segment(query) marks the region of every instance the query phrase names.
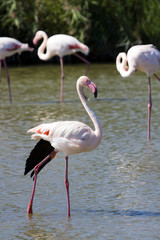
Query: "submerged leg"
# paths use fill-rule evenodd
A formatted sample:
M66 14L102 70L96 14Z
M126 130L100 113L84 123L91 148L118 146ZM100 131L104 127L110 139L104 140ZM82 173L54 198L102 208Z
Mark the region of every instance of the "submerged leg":
M53 151L51 153L38 164L35 166L34 171L34 181L32 193L30 201L28 205L27 212L28 215L33 213L32 208L34 196L36 185L37 177L37 173L38 175L39 170L41 167L42 166L47 162L49 158L53 159L55 157L56 153L57 152Z
M90 63L90 62L78 54L76 52L74 55L80 59L87 64L87 66L86 70L85 75L87 75L89 69Z
M11 89L10 84L10 78L9 73L7 67L6 61L7 60L3 59L3 62L6 72L8 83L8 87L9 93L10 103L12 103Z
M61 83L60 96L60 101L63 102L63 92L64 78L64 72L63 61L63 57L60 57L60 61L61 71Z
M148 93L149 97L148 108L148 140L150 140L150 132L151 118L151 113L152 103L151 88L151 84L150 77L148 77Z
M68 219L70 216L70 203L69 192L69 188L68 173L68 157L65 158L66 160L65 175L65 184L67 196L67 200L68 214Z

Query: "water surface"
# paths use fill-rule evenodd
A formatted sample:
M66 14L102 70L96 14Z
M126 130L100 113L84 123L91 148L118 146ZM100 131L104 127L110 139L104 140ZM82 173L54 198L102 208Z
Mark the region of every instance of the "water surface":
M118 73L114 64L92 64L88 75L98 87L98 98L96 101L89 91L85 91L89 104L101 121L103 128L103 138L99 147L92 152L69 156L69 172L71 207L71 219L67 220L67 210L66 195L64 183L64 175L65 163L63 154L59 153L53 161L49 163L39 175L33 209L34 213L32 217L28 218L26 212L32 189L33 182L28 175L23 177L25 161L36 142L30 139L30 134L26 133L28 129L42 123L63 120L77 120L82 121L93 127L92 123L87 115L80 102L75 88L77 79L84 74L85 64L80 65L65 65L64 104L59 103L60 75L60 65L51 65L10 68L13 104L9 104L5 72L2 72L2 81L0 85L0 170L0 192L1 222L0 233L1 239L43 239L65 240L72 239L116 239L143 239L148 240L159 239L160 213L160 111L160 83L152 77L152 90L153 102L151 132L151 142L147 142L147 106L148 102L147 79L145 74L137 72L131 78L123 79Z

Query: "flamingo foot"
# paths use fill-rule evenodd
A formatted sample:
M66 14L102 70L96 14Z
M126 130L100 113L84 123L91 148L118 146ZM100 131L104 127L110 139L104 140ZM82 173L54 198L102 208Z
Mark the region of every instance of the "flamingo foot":
M30 203L28 204L27 213L28 215L32 215L33 213L32 208L32 204Z

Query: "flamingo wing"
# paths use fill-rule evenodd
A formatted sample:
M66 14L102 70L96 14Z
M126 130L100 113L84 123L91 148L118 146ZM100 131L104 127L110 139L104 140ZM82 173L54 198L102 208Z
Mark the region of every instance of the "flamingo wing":
M93 130L87 125L81 122L75 121L61 121L59 122L55 122L48 124L42 124L36 127L29 130L28 132L30 132L34 133L31 138L34 139L38 139L42 138L42 139L50 142L52 147L54 147L54 148L56 152L60 151L64 153L66 157L72 154L89 151L94 148L94 143L95 135Z
M12 51L17 49L21 47L21 42L20 42L17 40L13 38L3 37L1 37L0 40L0 50L1 48L4 52L5 50L8 51Z
M77 51L81 51L82 53L87 54L89 53L89 48L85 45L82 43L77 39L72 36L63 34L56 34L58 35L54 35L48 39L47 44L48 50L49 48L53 55L57 55L61 57L65 56L66 55L76 53Z
M160 58L160 54L158 50L156 49L154 45L150 44L146 44L148 45L138 45L134 46L129 50L127 55L128 59L128 62L130 66L134 64L136 69L140 71L145 72L148 76L154 73L159 71Z
M29 172L39 163L55 149L51 146L50 142L46 141L42 139L39 140L41 141L39 141L31 152L29 156L26 161L24 175L25 175ZM39 168L39 172L50 160L51 162L51 159L50 157L46 163ZM32 177L34 174L34 170L33 170L30 176Z
M14 52L18 51L21 47L21 43L15 39L6 37L1 37L0 40L0 58L3 59L8 56L12 55Z

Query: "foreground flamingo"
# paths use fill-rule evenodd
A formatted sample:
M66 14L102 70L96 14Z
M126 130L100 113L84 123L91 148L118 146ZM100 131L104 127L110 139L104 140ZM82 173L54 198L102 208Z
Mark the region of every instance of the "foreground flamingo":
M61 83L60 100L62 103L63 99L63 89L64 75L63 60L63 56L73 54L79 58L87 64L87 69L85 74L87 74L89 66L89 62L84 58L76 53L77 52L81 52L86 55L89 53L89 48L78 40L72 36L67 35L63 34L59 34L51 36L48 40L48 38L47 34L43 31L39 30L41 31L37 31L33 41L34 44L37 44L38 41L43 38L43 42L42 43L38 49L38 55L41 60L48 60L57 54L60 58L61 72ZM44 53L45 47L46 49L46 53Z
M2 60L6 71L8 83L8 87L9 93L10 102L12 102L11 90L10 83L10 78L5 58L10 56L16 53L20 53L24 51L33 51L33 48L30 48L28 45L28 44L21 43L21 42L13 38L7 37L0 37L0 82L1 80L1 72Z
M80 99L85 109L89 115L94 125L95 130L93 130L87 125L81 122L75 121L63 121L50 123L46 124L42 124L36 127L29 130L28 132L35 133L32 135L32 139L41 139L34 148L31 152L29 157L26 162L25 171L24 173L25 175L34 168L31 174L31 178L34 174L34 182L33 189L30 202L29 201L27 212L28 214L32 214L32 207L35 189L36 185L37 175L42 168L50 161L54 158L57 152L63 152L65 156L66 163L65 176L65 183L67 194L68 216L70 218L70 204L69 193L68 170L68 156L72 154L78 154L76 153L86 152L90 151L94 149L100 144L102 136L102 128L99 120L93 111L88 107L83 91L83 87L89 87L97 98L97 88L95 84L91 80L85 76L81 76L77 81L77 91Z
M145 72L148 78L148 92L149 96L148 109L148 138L150 141L150 135L151 115L152 102L151 91L151 75L154 75L160 82L160 78L154 73L159 72L160 72L160 52L151 44L147 44L149 45L137 45L130 48L127 54L123 52L118 54L116 61L117 70L119 71L122 77L128 77L132 74L137 70L142 71L140 72Z

